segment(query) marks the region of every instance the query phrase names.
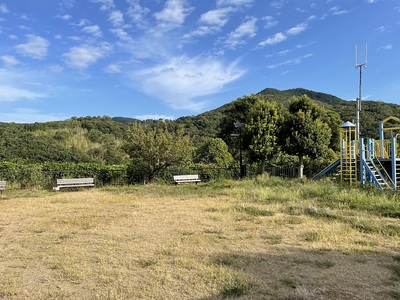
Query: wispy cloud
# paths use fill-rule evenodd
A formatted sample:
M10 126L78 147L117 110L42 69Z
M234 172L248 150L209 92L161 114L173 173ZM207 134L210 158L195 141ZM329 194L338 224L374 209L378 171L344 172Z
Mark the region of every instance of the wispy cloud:
M211 10L201 15L199 22L203 24L217 26L224 26L227 22L229 19L229 15L232 11L232 9L230 8L221 8L217 9Z
M50 47L50 42L44 38L41 37L36 35L35 35L30 34L26 35L27 42L23 44L20 44L15 47L18 53L24 56L26 56L30 57L34 59L42 59L47 56L48 50L49 45Z
M69 67L77 69L86 69L91 65L95 63L100 59L105 57L112 49L111 45L108 43L103 43L96 46L90 45L82 45L77 47L73 47L66 53L62 55L65 60L65 62Z
M293 27L288 30L287 29L287 34L290 35L297 35L304 31L308 28L308 24L306 23L303 23L299 24Z
M109 16L108 20L112 23L114 27L118 27L123 25L124 21L123 13L122 12L118 10L113 10L109 15Z
M42 93L35 92L27 89L12 86L2 85L0 83L0 102L12 102L24 99L33 100L38 98L42 98L47 96L46 95Z
M186 0L168 0L162 10L158 12L154 13L154 16L157 21L158 28L164 31L168 31L182 26L184 23L186 18L193 9L186 7Z
M342 10L340 6L335 6L333 7L329 10L332 15L340 15L347 14L350 12L347 10L343 9Z
M257 19L253 17L239 25L234 31L230 33L226 40L223 42L225 46L229 48L234 49L237 47L246 43L245 38L252 38L256 36L257 27L256 26Z
M297 35L301 33L309 28L309 23L315 19L316 17L312 15L312 16L308 17L306 21L288 29L285 33L281 32L279 32L263 41L258 44L261 47L273 45L280 43L284 41L290 36Z
M263 41L259 43L259 46L263 46L261 47L267 46L274 45L284 41L287 39L287 36L281 32L279 32L274 35L275 36L270 37Z
M20 63L14 56L8 55L3 55L5 56L1 56L0 58L6 68L12 67L19 64Z
M73 17L72 16L67 14L63 15L56 15L55 18L56 18L68 21L69 20Z
M0 13L7 14L5 13L9 13L9 11L6 5L7 4L0 4Z
M254 0L217 0L216 5L217 3L217 7L228 6L251 6L254 2Z
M112 0L91 0L91 2L97 3L101 4L100 10L105 11L113 9L115 6L114 1Z
M139 89L146 94L164 101L170 106L175 109L186 109L196 111L202 108L205 104L200 99L205 96L217 93L226 85L240 78L245 72L237 66L237 62L225 65L220 61L213 58L189 58L185 56L179 57L171 57L167 62L132 73L133 82L139 83Z
M63 114L53 113L55 114L48 113L44 113L38 110L29 108L16 108L13 112L5 113L0 112L0 119L4 122L27 123L42 122L46 122L64 120L68 119L70 117Z
M283 0L276 0L272 2L270 3L272 4L270 4L272 8L276 9L280 9L284 7L285 3L285 1Z
M141 6L139 0L127 0L129 6L126 12L127 16L133 21L133 25L134 24L140 28L144 28L147 27L147 22L146 18L150 12L150 9L149 9L145 7Z
M390 50L394 47L393 46L392 44L387 44L378 48L378 51L383 50Z
M139 115L132 117L139 120L173 120L176 118L172 116L162 115L154 115L148 114L150 115Z
M87 26L82 29L82 31L91 35L94 37L101 37L103 35L101 29L100 31L100 27L97 25L93 25L91 26Z
M314 55L310 53L293 59L290 59L276 64L268 65L267 68L272 69L274 69L282 66L289 65L295 65L299 64L305 59L309 58L313 56Z
M277 25L278 23L278 22L274 17L270 16L267 16L262 19L263 21L264 19L265 23L264 27L267 29L271 28Z

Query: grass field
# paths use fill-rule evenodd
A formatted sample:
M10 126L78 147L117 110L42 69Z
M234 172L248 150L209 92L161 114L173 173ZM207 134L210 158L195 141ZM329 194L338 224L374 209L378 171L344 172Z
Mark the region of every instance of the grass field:
M50 192L36 191L6 191L0 197L0 299L270 299L305 300L314 299L400 299L400 198L396 194L368 189L363 190L340 187L327 181L317 182L286 181L278 178L261 177L253 180L212 182L195 185L156 185L106 188L81 191Z

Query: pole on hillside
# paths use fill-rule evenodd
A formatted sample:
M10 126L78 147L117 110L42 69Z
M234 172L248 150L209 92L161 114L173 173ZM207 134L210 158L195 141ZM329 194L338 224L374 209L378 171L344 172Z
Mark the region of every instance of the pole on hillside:
M360 139L360 114L361 110L362 92L362 71L363 67L366 67L367 63L367 46L366 44L365 53L365 62L361 64L358 64L357 54L358 54L357 46L356 45L355 52L356 62L355 67L359 69L359 94L357 98L356 99L356 140L359 141Z

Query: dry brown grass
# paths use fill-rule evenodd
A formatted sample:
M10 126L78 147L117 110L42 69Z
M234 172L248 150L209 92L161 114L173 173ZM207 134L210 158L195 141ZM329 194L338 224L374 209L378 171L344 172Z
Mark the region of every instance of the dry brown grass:
M124 189L50 193L36 197L28 196L3 198L0 203L0 299L222 299L226 298L307 300L312 299L400 299L400 270L399 236L362 232L350 224L337 220L316 218L306 214L295 214L286 207L295 202L283 203L273 201L269 203L247 202L243 193L235 186L217 195L198 191L201 187L193 188L184 186L170 187L137 187L130 190ZM375 218L367 213L360 213L357 218ZM400 225L399 219L390 219L396 226Z

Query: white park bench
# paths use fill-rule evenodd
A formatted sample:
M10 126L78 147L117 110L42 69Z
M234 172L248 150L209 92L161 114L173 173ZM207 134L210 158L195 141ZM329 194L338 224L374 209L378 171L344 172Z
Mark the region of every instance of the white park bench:
M57 179L57 186L52 188L56 191L58 191L63 188L68 188L87 187L94 187L94 179L92 178L74 178L70 179Z
M186 183L197 183L202 181L199 179L199 175L175 175L174 174L173 179L175 183L175 184Z
M6 186L6 181L0 181L0 191L1 193L5 190Z

